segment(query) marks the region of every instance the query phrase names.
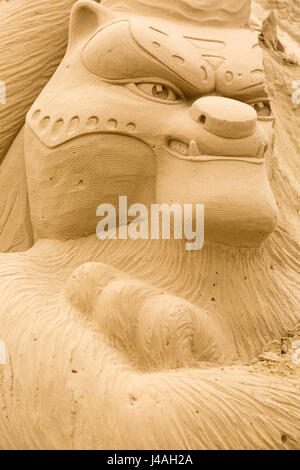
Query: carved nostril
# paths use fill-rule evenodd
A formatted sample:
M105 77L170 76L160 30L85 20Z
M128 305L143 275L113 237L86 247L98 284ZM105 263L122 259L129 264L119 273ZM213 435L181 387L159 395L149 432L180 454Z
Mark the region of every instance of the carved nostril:
M202 114L199 119L199 122L204 126L206 122L206 116Z
M236 139L244 138L250 136L255 132L257 120L257 113L252 107L244 103L232 99L215 96L206 96L195 101L191 108L191 114L194 120L202 125L206 130L218 136L227 138Z

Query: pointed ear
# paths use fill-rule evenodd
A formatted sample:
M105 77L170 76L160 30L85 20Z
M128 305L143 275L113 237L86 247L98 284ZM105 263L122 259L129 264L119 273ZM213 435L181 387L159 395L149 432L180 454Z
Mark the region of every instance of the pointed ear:
M113 19L114 17L111 11L92 0L80 0L74 4L72 9L69 30L69 42L68 49L71 49L86 39L86 40L94 34L99 28L103 24Z

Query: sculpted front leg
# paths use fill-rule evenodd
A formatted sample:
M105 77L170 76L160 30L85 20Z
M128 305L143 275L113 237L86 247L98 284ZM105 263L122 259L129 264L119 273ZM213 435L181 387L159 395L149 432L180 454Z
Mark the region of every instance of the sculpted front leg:
M99 263L89 263L79 267L70 277L66 285L65 294L71 304L96 323L100 331L113 346L124 353L135 366L142 369L170 369L197 365L201 362L222 363L230 358L230 352L227 348L224 333L212 314L182 299L154 287L149 284L135 280L120 271Z
M126 276L119 271L97 263L81 265L65 285L65 291L73 306L68 303L62 294L64 265L59 267L52 251L53 243L43 243L39 253L36 247L27 254L2 255L1 272L0 294L3 307L0 313L0 332L7 345L8 356L7 365L0 367L1 392L0 397L0 448L7 449L217 449L295 449L299 447L299 434L300 404L295 381L283 377L252 373L243 366L190 367L168 370L171 364L165 360L164 370L155 371L153 352L147 343L143 343L149 356L149 370L139 370L128 355L134 348L124 354L124 349L109 345L109 337L99 328L91 328L93 321L87 316L96 314L91 309L91 302L106 291L108 314L113 310L110 304L115 301L128 321L120 327L123 342L129 337L133 346L130 312L121 307L135 307L130 298L120 303L121 295L115 285L128 285ZM138 308L142 300L134 283L130 282L136 298ZM154 307L154 319L158 320L160 328L164 326ZM60 256L68 250L68 244L62 244ZM114 309L116 320L121 323L118 310ZM115 300L109 298L110 291L116 294ZM66 258L73 259L74 253L68 252ZM160 345L155 338L158 353Z

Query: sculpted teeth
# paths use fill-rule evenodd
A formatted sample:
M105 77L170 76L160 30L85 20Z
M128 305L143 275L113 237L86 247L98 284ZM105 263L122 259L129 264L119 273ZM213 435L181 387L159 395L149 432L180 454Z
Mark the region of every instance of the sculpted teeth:
M169 143L169 148L173 151L182 155L187 156L189 155L189 146L184 143L180 141L175 140L171 140Z
M199 148L198 145L195 140L191 140L189 146L189 152L190 156L199 156L200 154Z

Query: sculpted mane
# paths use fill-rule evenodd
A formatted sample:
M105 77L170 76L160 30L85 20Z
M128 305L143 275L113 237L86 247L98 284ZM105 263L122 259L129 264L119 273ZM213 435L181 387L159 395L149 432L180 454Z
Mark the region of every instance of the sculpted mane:
M158 9L162 15L174 15L182 16L187 19L193 20L200 24L219 24L226 25L245 26L248 21L250 13L250 4L251 0L165 0L153 0L150 2L147 0L105 0L101 2L104 6L112 7L112 9L137 12L142 8L144 13L146 8L150 15L151 12L157 14Z

